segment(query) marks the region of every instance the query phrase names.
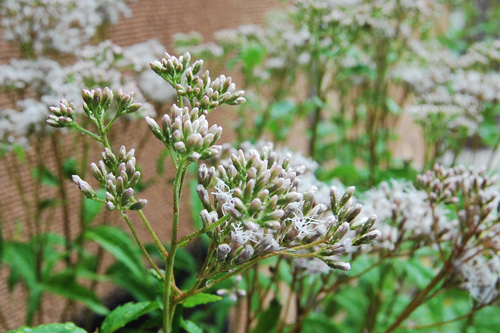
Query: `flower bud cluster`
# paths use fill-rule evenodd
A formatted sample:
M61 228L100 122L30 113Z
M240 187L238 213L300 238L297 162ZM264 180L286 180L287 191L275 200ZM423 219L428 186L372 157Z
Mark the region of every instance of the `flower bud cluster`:
M351 245L357 246L371 242L381 234L376 230L371 230L374 220L364 224L362 230L353 241L344 239L362 209L361 205L351 203L354 187L349 188L344 195L340 196L335 188L331 189L330 205L323 203L328 200L316 197L316 188L312 187L303 193L298 191L303 167L294 168L290 166L289 156L283 156L273 151L271 145L266 145L259 150L239 151L231 153L229 159L221 160L217 168L201 165L199 169L197 191L204 208L200 215L204 226L209 227L213 224L218 224L209 234L217 248L217 257L219 268L225 270L271 252L282 251L308 250L309 257L316 257L324 261L330 268L348 270L348 264L335 260L332 256L348 252Z
M488 176L484 170L469 170L462 166L447 168L436 164L433 169L418 177L418 184L428 193L428 200L431 205L446 205L458 224L456 236L450 242L451 253L449 259L453 269L453 280L462 288L468 291L475 298L483 302L498 302L500 295L499 287L500 267L498 256L500 249L500 216L499 212L500 196L500 190L497 178Z
M220 151L221 147L215 144L222 134L222 126L212 125L209 129L209 124L204 115L200 115L199 108L194 108L190 111L188 107L180 108L174 104L171 109L171 114L165 114L162 119L162 124L161 129L154 119L146 117L147 123L154 135L170 149L178 154L186 157L192 161L204 160L214 156Z
M123 210L138 210L144 208L148 201L143 199L137 200L133 199L134 192L134 188L138 183L141 176L140 172L136 170L136 160L134 156L134 149L127 151L125 147L121 146L118 156L114 155L107 147L102 154L102 159L97 164L91 163L90 168L94 177L106 190L105 198L106 202L106 207L111 211L116 209ZM88 199L96 198L96 194L89 184L76 175L74 175L73 180Z
M155 61L150 64L153 71L159 75L177 90L177 95L181 98L185 97L189 100L192 108L198 108L201 113L207 113L214 109L218 106L223 104L234 105L243 104L245 100L243 91L236 91L236 87L231 78L221 75L214 80L211 79L208 71L205 71L201 77L196 75L200 70L203 64L203 60L198 60L191 64L191 56L189 52L186 52L178 58L167 53L160 61Z
M46 121L46 123L50 126L58 128L69 126L75 121L75 114L74 107L73 103L69 103L64 99L62 99L58 107L52 106L48 108L51 113Z
M453 237L455 233L456 221L449 221L446 215L446 210L442 207L430 207L427 199L428 195L425 191L416 189L411 183L392 180L390 183L382 182L378 187L365 192L362 201L366 213L365 218L369 220L371 214L377 214L377 222L376 227L382 234L379 241L371 245L373 249L396 251L404 242L415 241L415 247L427 245L433 242L434 238L434 232L437 232L441 239Z
M143 208L147 205L147 200L143 199L136 201L132 199L134 192L134 188L137 184L140 178L141 174L135 167L136 161L134 154L135 150L132 149L127 152L125 147L121 146L118 156L115 156L107 147L102 154L103 159L97 165L93 163L91 165L92 172L94 176L106 189L106 194L107 208L110 210L118 209L123 210L138 210Z
M113 100L114 95L112 90L106 87L102 91L100 88L91 90L82 89L83 107L86 114L92 119L101 119L106 111L108 110ZM118 115L126 114L135 112L139 110L142 104L138 103L133 103L133 92L124 93L121 89L117 91L115 99L118 106Z

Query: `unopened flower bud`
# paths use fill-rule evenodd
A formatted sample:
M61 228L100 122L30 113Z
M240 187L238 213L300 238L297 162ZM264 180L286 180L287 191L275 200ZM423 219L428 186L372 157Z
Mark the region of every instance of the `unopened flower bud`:
M335 261L333 260L327 259L323 259L323 260L330 268L334 269L338 269L343 271L347 271L351 269L351 267L350 263L346 262Z
M154 119L153 119L149 117L145 117L145 119L148 125L152 132L155 136L157 138L161 141L165 140L162 132L159 126Z
M239 254L236 258L235 260L237 264L241 264L250 260L253 255L255 251L253 247L249 244L246 244L244 248Z
M130 205L129 210L140 210L146 207L147 203L147 200L145 199L139 199L138 201Z
M123 192L121 202L121 206L123 207L127 205L132 197L134 193L134 191L132 188L128 188L124 191Z
M363 225L361 229L360 234L363 235L370 231L370 230L376 221L377 220L377 216L375 215L371 215L368 219Z
M96 195L94 191L90 185L86 182L82 180L79 176L75 175L73 175L72 178L75 183L77 186L88 199L95 197Z
M362 209L362 205L361 204L357 204L354 206L349 208L347 212L346 213L344 218L346 222L350 222L356 217L359 215Z
M344 237L350 229L350 227L349 223L345 222L341 224L335 232L331 239L329 243L332 244L336 243L336 242Z
M204 208L210 211L212 208L210 201L209 195L207 190L206 189L203 185L197 185L196 190L199 198L202 203Z
M217 257L220 261L224 260L231 251L231 249L230 245L226 244L220 244L217 249Z
M340 201L339 206L342 207L346 205L347 203L351 198L352 197L355 190L355 187L353 186L351 186L347 188L346 191L342 197Z
M370 243L381 236L381 232L378 230L373 230L361 236L360 236L353 240L353 245L356 246L357 246Z

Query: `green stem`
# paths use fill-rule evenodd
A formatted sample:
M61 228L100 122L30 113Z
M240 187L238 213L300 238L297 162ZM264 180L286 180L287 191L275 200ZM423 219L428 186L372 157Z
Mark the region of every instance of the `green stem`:
M120 113L118 110L108 124L104 127L103 132L104 134L108 132L113 124L120 115Z
M230 215L225 215L216 222L210 225L192 233L186 236L181 238L178 242L178 245L182 246L185 244L184 243L188 242L193 238L200 235L208 232L211 231L225 222L232 216Z
M171 283L174 278L173 273L173 269L177 247L178 247L177 237L180 208L180 202L183 184L187 169L188 163L182 161L177 170L174 182L174 210L172 230L170 251L167 257L164 285L163 312L163 331L166 333L170 333L172 328L172 320L176 304L170 300L171 296Z
M163 258L166 261L169 255L158 236L155 232L144 213L143 214L142 210L138 210L137 212L143 223L153 239L157 249L160 254Z
M73 127L77 130L84 134L86 134L93 138L94 139L99 142L103 142L102 141L101 137L100 137L94 133L89 131L84 128L80 126L76 123L74 123Z
M125 220L130 229L137 244L140 248L143 254L146 258L146 259L153 269L157 272L159 276L163 276L163 275L156 264L151 257L141 241L140 240L129 218L122 209L119 212L121 217Z
M426 287L426 288L419 292L401 313L395 321L384 333L389 333L395 330L417 307L421 305L424 299L441 280L445 277L448 272L445 265L441 270L430 282Z

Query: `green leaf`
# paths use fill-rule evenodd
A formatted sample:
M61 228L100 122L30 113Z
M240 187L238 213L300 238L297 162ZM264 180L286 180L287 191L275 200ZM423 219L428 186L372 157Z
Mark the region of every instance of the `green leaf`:
M183 320L185 319L181 318L180 327L184 329L187 333L203 333L203 330L194 323L193 322L188 320Z
M129 269L131 273L138 277L145 275L145 269L142 263L141 256L137 246L124 231L118 228L110 226L101 225L88 230L85 234L85 238L95 241L122 263Z
M250 43L252 44L247 44L242 48L241 53L241 58L243 65L246 70L250 70L262 63L263 59L264 59L266 50L262 45L254 43Z
M73 158L70 157L65 160L62 167L64 176L68 179L72 179L72 175L74 175L78 174L77 163L77 161Z
M17 145L17 144L13 146L13 150L17 157L20 162L23 163L26 161L26 153L25 148L20 145Z
M118 261L109 267L106 274L114 284L126 290L133 295L134 298L140 301L149 301L155 298L156 293L160 290L159 286L156 286L153 276L150 274L139 276L130 273L130 271L123 263Z
M399 115L401 112L401 108L392 98L388 97L386 99L386 105L388 109L392 114Z
M77 327L74 323L69 322L65 323L56 323L41 325L33 328L27 327L21 327L15 330L6 333L66 333L70 332L75 333L87 333L83 328Z
M90 308L90 309L98 314L104 315L108 313L109 311L101 302L97 296L92 292L76 282L72 274L68 271L50 277L48 281L43 283L43 289L56 294L61 295L67 298L82 302Z
M84 221L87 226L90 225L103 209L104 208L104 204L95 200L84 198L83 203L83 208L82 206L84 217ZM100 189L96 191L97 197L104 199L105 193L106 192L104 189Z
M500 139L500 135L498 129L498 127L494 118L492 119L486 119L480 126L479 130L479 134L483 142L487 145L491 147L495 146L496 144Z
M34 256L30 245L25 243L11 242L6 242L4 250L4 260L9 266L11 270L11 274L14 274L24 280L26 284L30 289L34 287L37 283L36 279L35 262ZM13 285L9 286L13 288Z
M60 182L56 175L55 175L49 170L45 167L42 167L40 175L40 170L37 168L33 168L32 173L33 178L36 180L40 179L41 184L47 185L50 186L58 186Z
M332 319L328 317L321 313L313 312L304 320L303 332L312 333L327 333L342 332L338 325L334 323Z
M179 248L176 253L175 261L174 263L174 267L178 270L183 270L195 275L198 273L198 265L193 257L193 255L188 251L183 248Z
M199 293L187 299L183 304L185 308L189 308L194 307L198 305L210 303L222 300L222 297L217 295L210 294L204 293Z
M281 311L281 305L275 297L271 302L268 308L258 316L258 322L256 327L251 331L254 333L266 332L270 332L278 323Z
M110 333L114 332L120 328L142 316L158 308L158 304L155 302L130 302L116 308L110 313L106 317L101 327L101 333Z

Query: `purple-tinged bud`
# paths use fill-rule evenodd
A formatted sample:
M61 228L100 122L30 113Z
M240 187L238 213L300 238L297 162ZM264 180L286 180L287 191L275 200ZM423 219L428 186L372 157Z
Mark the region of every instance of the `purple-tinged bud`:
M116 201L115 197L109 192L107 191L105 195L107 201L114 202Z
M381 236L381 232L378 230L373 230L361 236L360 236L353 240L353 245L356 246L357 246L370 243Z
M85 196L90 199L96 196L95 192L89 184L81 179L78 175L73 175L72 178L75 183Z
M209 226L214 222L210 213L205 209L204 209L200 212L200 216L202 223L203 227L205 228Z
M297 202L301 200L303 197L304 196L300 193L296 192L290 192L280 197L279 201L278 199L278 204L282 205L286 205L293 202Z
M260 212L262 205L262 201L258 198L256 198L252 200L248 208L249 215L252 216L258 212Z
M103 177L103 182L106 178L107 179L108 172L107 171L105 163L101 160L98 163L99 170L100 170Z
M145 119L148 125L155 137L161 141L165 140L162 132L159 126L154 119L153 119L149 117L145 117Z
M134 193L134 191L132 188L128 188L124 191L123 192L121 202L121 206L123 207L127 205L131 199Z
M92 174L93 174L94 178L100 182L102 182L104 179L103 175L95 163L91 163L90 165Z
M268 214L266 214L264 218L268 220L277 220L281 219L284 215L285 214L283 210L281 209L277 209Z
M342 197L340 201L339 206L342 207L346 205L349 201L353 195L354 191L355 191L355 187L353 186L351 186L347 188L346 191Z
M231 251L231 249L230 245L226 244L220 244L217 248L217 257L219 261L220 261L224 260Z
M315 193L317 190L317 188L315 187L311 187L304 195L304 201L302 210L304 214L307 214L313 206L315 197Z
M102 156L103 158L105 163L109 166L109 165L113 166L116 161L116 157L109 148L105 148L103 154L102 152Z
M128 185L133 188L134 187L136 186L140 178L141 174L139 171L136 171L131 178Z
M197 152L192 152L189 156L189 160L192 162L196 162L201 159L201 154Z
M377 216L375 215L371 215L363 225L361 229L360 234L363 235L370 231L377 219Z
M333 260L327 259L323 259L323 260L330 268L335 269L341 270L343 271L347 271L351 269L351 267L350 263L346 262L335 261Z
M116 190L118 194L123 193L124 189L125 191L124 181L122 177L120 175L116 180Z
M139 199L138 201L130 205L129 210L140 210L146 207L147 203L147 200L145 199Z
M186 152L186 147L184 143L185 142L179 141L174 143L174 148L178 153L183 154Z
M249 244L246 244L244 248L239 254L236 258L235 261L237 264L241 264L250 260L253 255L255 251L253 247Z
M195 61L192 65L192 70L193 74L197 74L200 70L203 65L203 60L202 59Z
M211 212L212 208L208 192L204 186L202 185L198 185L196 188L197 193L205 209L210 210Z
M243 195L244 195L244 199L245 201L249 201L253 194L253 193L255 186L255 181L254 179L250 179L247 183L245 187Z
M162 67L162 63L156 60L152 62L150 62L150 66L153 71L158 74L161 73Z
M326 256L339 255L347 253L350 249L352 245L352 241L349 239L342 243L338 243L324 249L320 251L319 255Z
M350 229L350 227L349 223L345 222L340 225L331 238L329 242L330 244L334 244L335 243L344 237Z
M232 207L228 208L229 213L231 214L234 219L239 220L242 218L242 214L236 209Z
M359 215L362 209L362 205L361 204L357 204L354 206L349 208L347 212L346 213L344 218L346 222L350 222L356 217Z
M110 211L116 210L115 209L116 207L115 206L111 201L108 201L106 204L106 208Z
M272 230L279 230L281 227L281 223L278 221L268 221L265 223L265 227Z
M266 211L274 211L276 208L278 200L278 195L273 195L267 203L266 207Z
M269 197L269 191L270 190L264 189L259 192L258 197L262 202L265 202Z

